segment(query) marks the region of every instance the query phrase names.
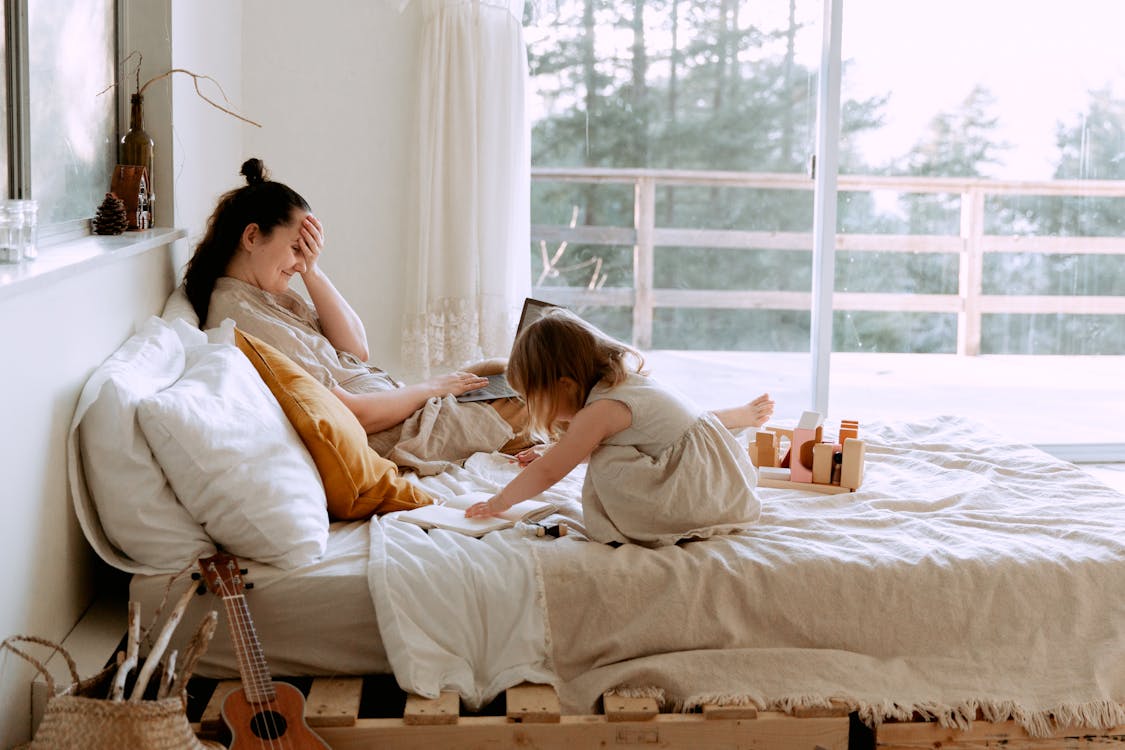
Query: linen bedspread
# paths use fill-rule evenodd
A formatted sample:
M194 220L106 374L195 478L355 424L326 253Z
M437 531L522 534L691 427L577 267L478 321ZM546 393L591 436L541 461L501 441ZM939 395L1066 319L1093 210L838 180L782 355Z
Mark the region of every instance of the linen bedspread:
M588 712L605 690L658 696L670 707L682 709L717 700L785 710L843 700L871 725L917 712L963 727L981 710L987 719L1015 719L1035 735L1056 724L1106 728L1125 722L1119 701L1125 699L1125 498L1072 466L1029 446L1007 443L967 420L947 418L924 423L868 426L862 432L868 448L864 485L855 494L827 495L761 488L762 519L744 533L657 549L603 546L573 539L539 540L508 532L481 540L444 540L445 535L411 532L392 520L372 525L372 591L393 667L402 687L428 696L453 686L476 705L523 679L554 682L567 711ZM430 670L426 681L406 677L408 664L442 662L422 641L433 638L433 605L451 590L459 590L464 643L444 642L473 676L474 693ZM388 552L424 555L428 580ZM401 641L402 674L388 632ZM441 579L436 597L425 593L426 582ZM420 639L402 623L430 632Z

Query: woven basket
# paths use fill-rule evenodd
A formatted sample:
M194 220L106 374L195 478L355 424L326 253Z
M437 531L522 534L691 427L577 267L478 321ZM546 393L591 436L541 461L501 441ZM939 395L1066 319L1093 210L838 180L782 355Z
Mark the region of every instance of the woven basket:
M105 699L116 667L111 665L87 680L79 679L75 662L63 647L43 639L26 636L13 636L0 643L0 650L7 649L35 666L46 682L49 696L42 720L27 750L207 750L224 746L197 739L187 719L184 693L159 700L115 701ZM72 680L71 684L59 691L52 676L43 664L12 644L18 642L36 643L58 651L66 661Z

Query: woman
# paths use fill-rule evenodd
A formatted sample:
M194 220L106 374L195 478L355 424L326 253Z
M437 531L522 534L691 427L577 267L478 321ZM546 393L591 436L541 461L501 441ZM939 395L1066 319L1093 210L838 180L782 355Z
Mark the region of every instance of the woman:
M482 373L499 371L504 366L493 361L411 385L402 384L368 363L367 337L362 322L317 263L324 246L324 231L305 200L288 186L270 180L261 160L249 159L241 166L248 185L223 194L187 267L184 289L203 326L210 329L229 317L241 329L283 351L340 398L366 428L370 443L381 455L424 474L435 473L477 451L515 451L528 445L526 408L518 398L461 404L454 397L488 384ZM312 305L288 287L296 274L301 276Z

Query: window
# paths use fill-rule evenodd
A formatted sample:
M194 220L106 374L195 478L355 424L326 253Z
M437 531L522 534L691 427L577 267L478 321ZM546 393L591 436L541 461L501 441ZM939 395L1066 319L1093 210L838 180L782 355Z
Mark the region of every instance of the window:
M1077 458L1120 459L1125 408L1125 239L1125 84L1113 33L1125 16L1116 0L1082 0L910 3L887 0L701 0L561 0L535 8L527 23L533 94L533 240L530 257L537 296L571 306L612 334L641 346L657 366L673 365L704 406L723 406L739 388L746 399L763 389L775 394L781 415L794 417L814 403L810 361L827 374L828 415L869 421L955 414L977 419L1013 437ZM838 164L836 218L824 265L814 259L814 184L805 170L816 148L817 92L826 4L842 19L841 83L831 89L840 99L839 135L821 151ZM825 311L811 297L823 269L828 292ZM833 332L823 346L810 343L817 327Z
M953 413L974 416L1017 438L1043 445L1120 443L1125 414L1125 215L1125 74L1119 63L1115 31L1125 19L1125 10L1112 0L1024 3L959 0L907 5L883 0L847 0L842 55L848 62L842 85L844 98L881 97L881 127L853 140L840 182L842 248L837 254L833 380L867 382L876 393L891 379L912 382L921 397L903 404L862 398L851 388L834 386L830 401L875 415ZM1056 40L1044 47L1035 38Z
M730 362L746 362L747 352L772 352L775 367L762 367L736 398L748 400L755 385L770 392L787 412L809 404L811 364L809 344L813 186L807 171L814 146L821 4L818 0L754 3L727 0L600 3L593 0L568 0L550 5L534 4L541 16L531 19L528 30L533 96L532 277L536 294L571 307L611 334L638 345L656 371L689 376L694 392L723 398L729 389L713 388ZM690 372L677 364L689 350L717 364Z
M14 86L3 118L12 152L6 153L7 197L33 197L40 203L40 225L63 225L90 217L106 192L116 160L117 95L114 89L98 94L115 81L117 0L9 0L6 21L9 26L4 53Z

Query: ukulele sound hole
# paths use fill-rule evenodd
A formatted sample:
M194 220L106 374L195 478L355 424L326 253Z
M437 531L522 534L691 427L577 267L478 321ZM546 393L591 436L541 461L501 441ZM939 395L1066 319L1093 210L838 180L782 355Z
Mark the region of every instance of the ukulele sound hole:
M287 722L281 714L273 711L264 711L254 715L250 723L251 732L259 739L271 740L282 737L287 729Z

